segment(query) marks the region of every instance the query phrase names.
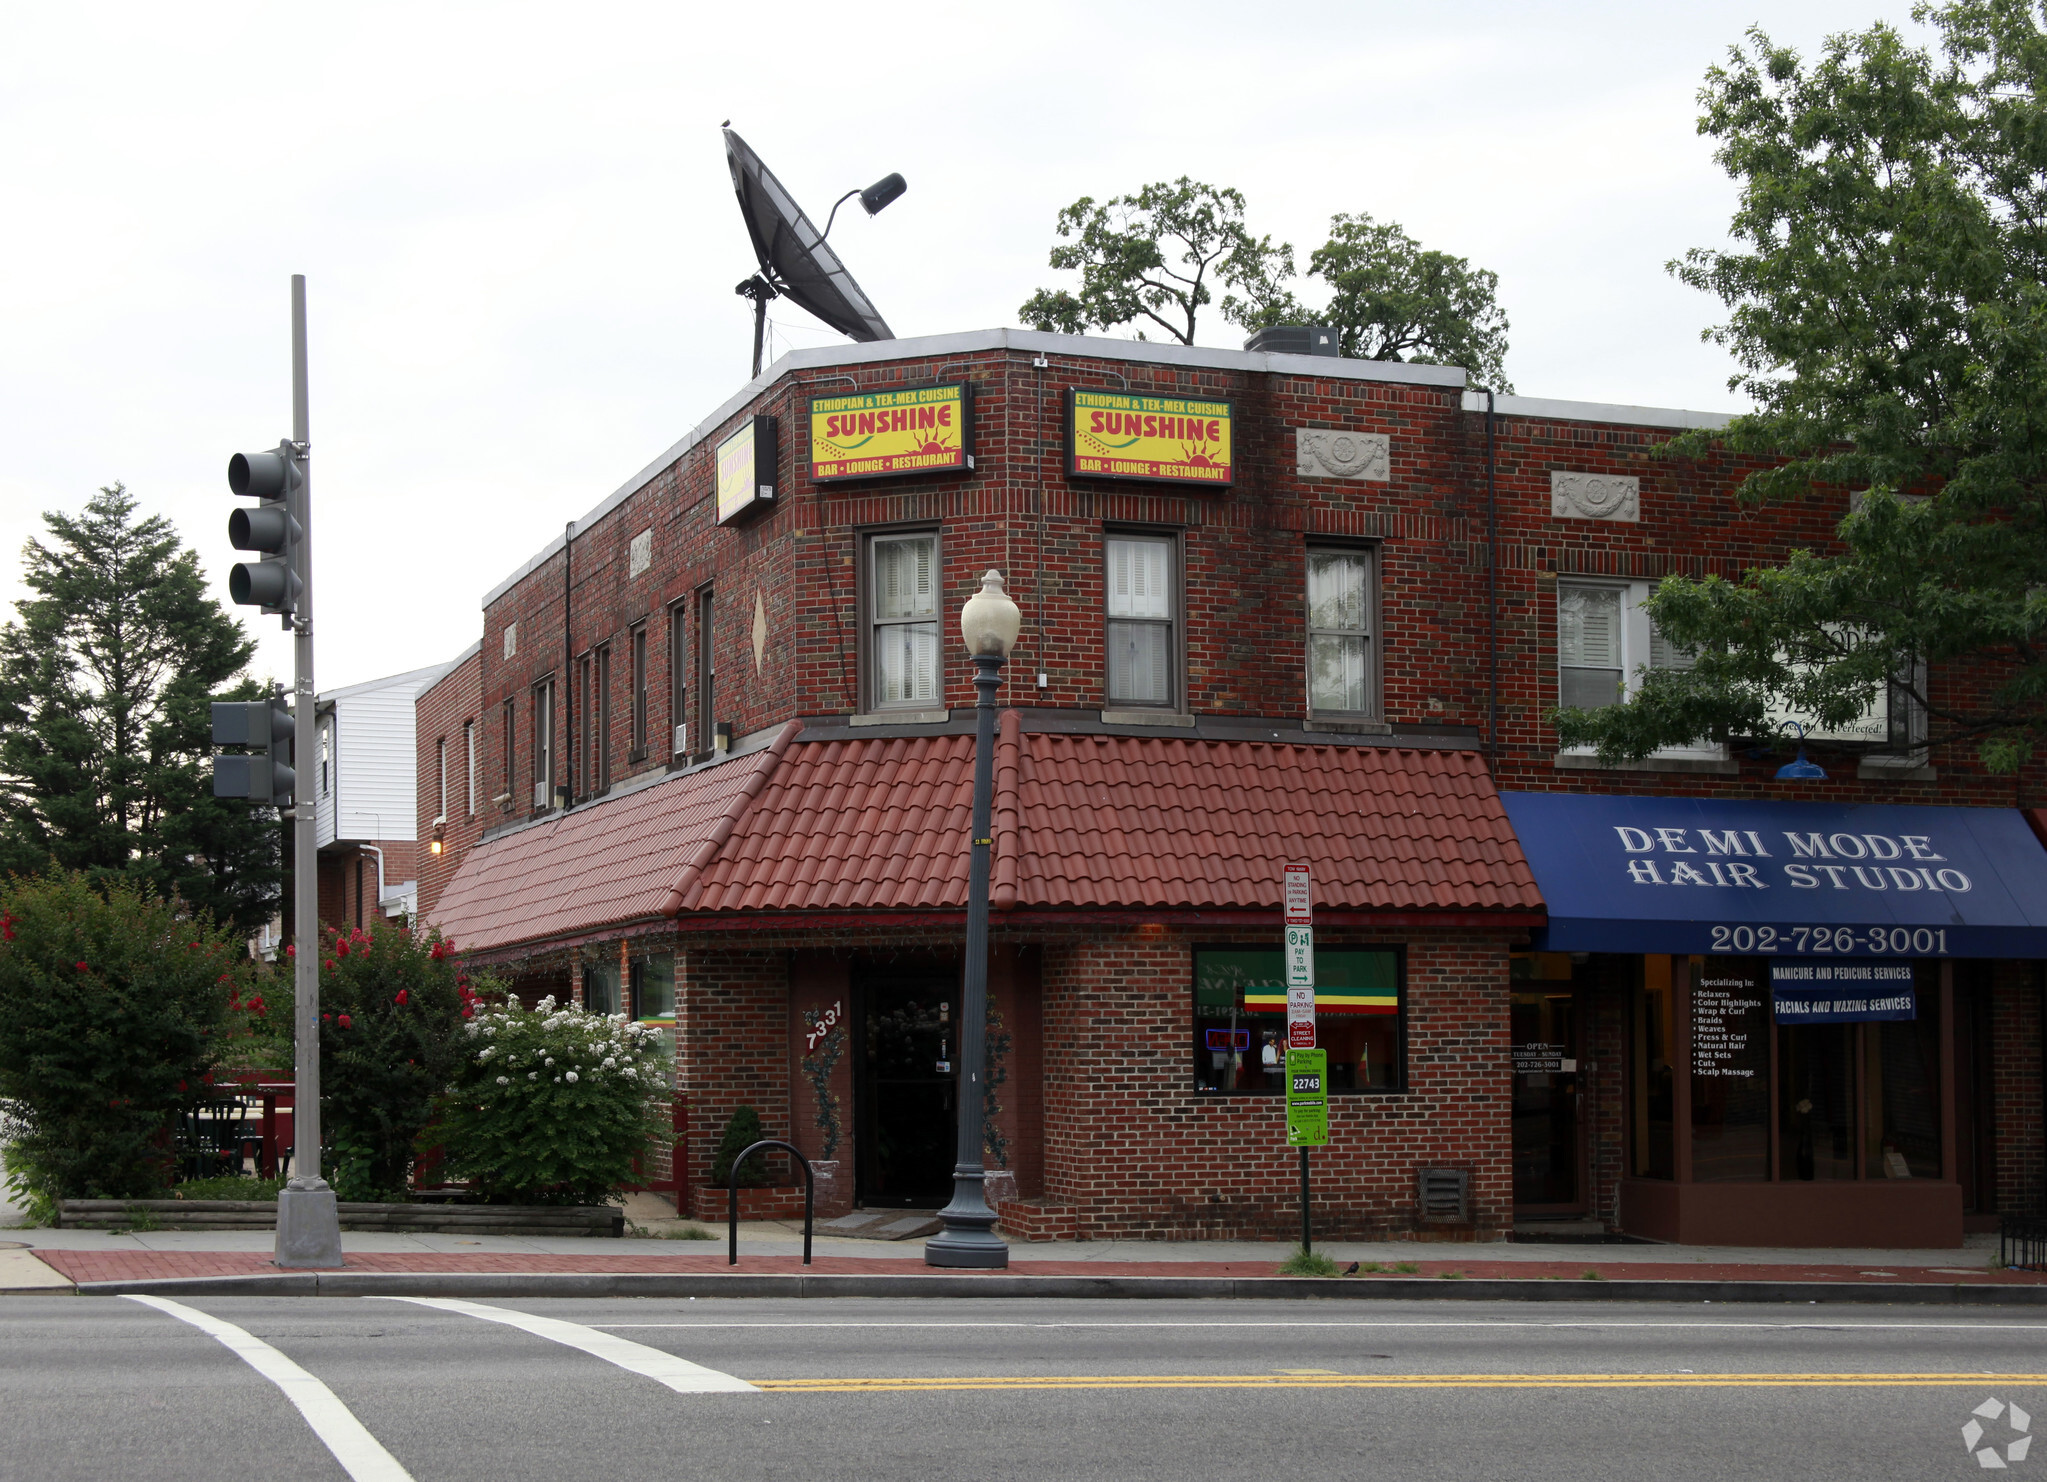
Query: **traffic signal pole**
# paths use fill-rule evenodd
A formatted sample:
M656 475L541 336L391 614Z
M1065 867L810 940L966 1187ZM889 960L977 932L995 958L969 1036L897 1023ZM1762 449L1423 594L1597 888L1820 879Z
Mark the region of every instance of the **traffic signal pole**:
M295 1064L293 1177L280 1193L273 1263L289 1268L335 1268L343 1265L335 1194L321 1176L319 1016L319 937L317 859L317 794L310 781L317 759L310 544L310 465L305 276L291 278L293 409L292 441L300 474L294 494L292 513L298 526L295 563L300 585L289 623L295 638L295 742L311 751L294 755L299 784L295 791L292 852L294 888L293 957Z

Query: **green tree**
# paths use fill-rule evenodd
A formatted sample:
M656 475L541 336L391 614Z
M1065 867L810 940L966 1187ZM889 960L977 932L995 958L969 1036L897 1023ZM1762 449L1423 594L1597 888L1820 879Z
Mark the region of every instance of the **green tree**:
M1018 309L1024 323L1041 330L1080 334L1091 328L1111 329L1142 319L1180 343L1193 344L1199 308L1212 302L1214 283L1236 288L1261 305L1293 271L1291 246L1252 236L1244 224L1245 203L1241 193L1184 178L1151 184L1136 193L1101 202L1086 196L1061 211L1055 230L1071 244L1053 247L1049 260L1053 268L1082 274L1078 292L1042 289Z
M0 1099L12 1104L10 1174L37 1198L150 1196L161 1191L171 1174L167 1135L175 1112L203 1098L212 1075L249 1028L252 1007L241 1000L255 970L235 938L116 875L96 882L76 871L0 880Z
M1757 408L1718 433L1686 433L1668 451L1703 456L1714 444L1773 461L1741 482L1736 497L1757 504L1869 491L1839 525L1839 545L1726 579L1665 578L1648 606L1664 635L1698 654L1691 671L1652 670L1626 705L1556 714L1559 736L1618 760L1703 735L1767 735L1773 702L1835 726L1867 712L1886 687L1927 714L1929 744L1970 743L1989 770L2012 773L2033 756L2047 722L2047 144L2047 35L2030 0L1964 0L1914 11L1939 32L1936 51L1913 47L1885 24L1831 38L1811 65L1757 29L1706 77L1700 131L1719 141L1715 157L1741 185L1730 250L1693 249L1671 271L1726 304L1728 321L1707 333L1743 366L1732 382Z
M165 897L174 894L247 932L269 917L281 881L280 834L274 810L211 796L210 700L257 697L261 690L241 676L255 649L244 630L206 591L197 557L162 516L138 517L136 502L119 484L99 490L81 515L46 512L47 540L32 539L24 549L26 597L0 632L0 869L34 873L52 863L97 877L124 876Z

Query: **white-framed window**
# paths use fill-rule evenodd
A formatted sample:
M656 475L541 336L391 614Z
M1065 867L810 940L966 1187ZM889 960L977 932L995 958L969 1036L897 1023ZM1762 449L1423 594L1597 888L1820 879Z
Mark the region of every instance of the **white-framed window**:
M1560 577L1557 588L1557 641L1559 705L1590 710L1624 701L1639 688L1644 673L1651 669L1690 669L1694 658L1658 633L1644 607L1653 583ZM1666 758L1724 758L1726 748L1717 742L1703 741L1693 745L1661 748L1651 755Z
M435 822L444 822L447 817L448 807L447 738L442 737L437 740L437 762L438 810Z
M1375 552L1357 547L1309 547L1307 554L1307 666L1310 709L1317 714L1376 715L1378 711L1378 662L1373 633L1375 606Z
M537 812L553 807L554 765L554 695L553 682L551 678L535 686L532 692L531 721L532 808Z
M467 816L474 818L477 810L477 746L475 721L471 719L463 724L465 758L466 804Z
M1106 696L1110 707L1171 707L1176 704L1174 539L1169 536L1111 534L1105 538L1106 635Z
M942 662L938 601L940 583L939 538L936 532L877 535L869 539L870 709L930 708L941 702Z
M333 761L333 722L331 717L319 723L319 771L321 796L328 796L331 792Z

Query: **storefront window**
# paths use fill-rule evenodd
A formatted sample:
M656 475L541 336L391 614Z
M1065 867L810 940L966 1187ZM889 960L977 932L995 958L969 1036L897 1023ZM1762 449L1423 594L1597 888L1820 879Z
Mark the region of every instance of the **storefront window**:
M1853 1051L1858 1026L1850 1024L1820 1024L1779 1027L1778 1111L1781 1178L1788 1180L1827 1180L1856 1178Z
M672 954L662 953L635 960L631 966L632 1015L639 1021L657 1028L657 1040L664 1058L672 1062L674 1050L675 966Z
M1643 981L1634 1003L1630 1086L1631 1108L1631 1171L1635 1177L1666 1179L1675 1178L1675 1066L1675 1046L1671 962L1668 956L1650 956L1643 960Z
M1916 1019L1864 1025L1865 1149L1866 1179L1939 1178L1941 1173L1940 1086L1937 1064L1939 1038L1937 1018L1924 1009L1934 998L1921 968L1917 995L1921 1009Z
M1631 1177L1665 1179L1679 1177L1673 1151L1688 1151L1691 1183L1940 1179L1943 1154L1938 963L1819 962L1810 967L1794 959L1645 956L1632 1010L1629 1068ZM1673 1056L1678 1024L1688 1031L1689 1056L1681 1066ZM1688 1126L1689 1146L1673 1149L1672 1127L1681 1117Z
M622 1012L619 969L616 962L585 963L583 970L584 1006L589 1013L609 1016Z
M1768 1180L1770 1107L1769 985L1763 963L1754 959L1705 959L1695 974L1691 997L1691 1101L1692 1177L1695 1182Z
M1222 947L1195 950L1194 1063L1196 1089L1204 1093L1283 1095L1286 1018L1284 964L1279 947L1266 948ZM1404 995L1402 955L1394 949L1317 948L1315 958L1318 1045L1327 1052L1329 1088L1332 1092L1393 1091L1404 1088Z

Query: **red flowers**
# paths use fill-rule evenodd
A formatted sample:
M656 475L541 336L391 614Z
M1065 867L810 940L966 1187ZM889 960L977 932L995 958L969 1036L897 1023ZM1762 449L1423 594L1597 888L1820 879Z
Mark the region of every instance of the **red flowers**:
M16 936L13 926L15 918L6 913L0 913L0 940L12 940Z
M336 970L338 965L334 959L328 959L324 964L325 968L331 971Z
M442 960L447 954L447 945L444 941L436 940L429 949L429 957L434 960Z
M461 1011L461 1017L465 1019L470 1019L474 1017L474 1012L473 1008L465 1007Z
M251 998L246 1005L248 1010L260 1016L265 1014L266 1010L263 998L259 995Z
M337 1021L340 1028L344 1029L348 1029L352 1028L352 1019L350 1015L346 1014L341 1014Z
M403 1006L407 1004L409 1000L409 990L401 989L394 998L393 1003L399 1006Z
M284 948L284 955L288 958L295 958L295 945L286 945Z
M88 963L81 960L75 964L76 970L81 973L85 973L90 971Z
M330 1022L332 1021L332 1015L324 1012L321 1017L323 1023Z

